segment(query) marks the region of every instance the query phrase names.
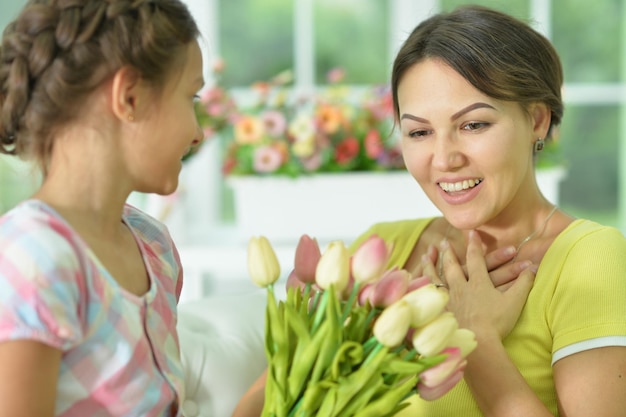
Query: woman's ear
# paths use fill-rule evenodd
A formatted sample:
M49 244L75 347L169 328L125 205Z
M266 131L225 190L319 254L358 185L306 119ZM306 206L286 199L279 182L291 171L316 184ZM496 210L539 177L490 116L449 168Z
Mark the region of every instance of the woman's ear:
M121 120L133 122L135 118L141 95L141 78L139 73L132 67L125 66L117 70L113 77L111 87L111 105L113 114Z
M534 136L533 141L537 138L546 138L549 130L551 119L551 112L548 106L544 103L535 103L531 106L530 113L532 117L533 127Z

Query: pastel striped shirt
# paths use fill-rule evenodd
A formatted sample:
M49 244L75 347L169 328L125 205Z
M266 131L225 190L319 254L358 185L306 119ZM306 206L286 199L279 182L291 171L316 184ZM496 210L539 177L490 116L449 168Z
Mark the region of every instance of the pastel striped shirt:
M120 287L81 238L61 216L41 201L26 200L0 218L0 342L23 339L38 341L63 351L58 381L55 416L133 416L180 416L177 405L184 399L183 373L176 327L176 306L182 283L182 269L176 249L164 225L131 206L125 206L123 221L133 232L150 277L150 290L142 296L133 295Z

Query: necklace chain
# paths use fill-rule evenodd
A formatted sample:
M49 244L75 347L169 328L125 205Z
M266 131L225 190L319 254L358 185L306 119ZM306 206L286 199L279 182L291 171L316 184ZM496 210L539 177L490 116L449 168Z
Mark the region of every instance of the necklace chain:
M555 205L550 212L546 217L539 228L535 230L529 235L522 240L516 248L515 255L511 262L515 261L522 247L531 240L538 235L541 235L544 231L546 227L548 222L557 210L557 206ZM442 270L443 266L442 259L442 255L443 254L439 253L439 269L438 267L439 276L442 276ZM450 231L452 227L449 223L443 240L447 240Z
M513 260L515 260L517 257L521 248L529 241L533 238L539 233L542 234L548 222L553 215L556 211L557 210L557 206L555 205L550 212L546 217L543 222L540 228L539 228L533 232L521 241L521 243L516 247L516 251L515 256Z

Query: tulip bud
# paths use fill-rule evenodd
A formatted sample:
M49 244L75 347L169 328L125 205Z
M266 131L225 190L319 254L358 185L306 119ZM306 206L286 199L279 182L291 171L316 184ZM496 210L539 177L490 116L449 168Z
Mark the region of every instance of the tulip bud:
M441 397L448 392L459 382L460 382L464 375L464 368L459 368L445 381L441 384L432 388L426 386L421 383L422 382L418 383L417 388L420 397L427 401L432 401L437 399Z
M410 277L410 273L406 270L392 269L383 275L381 279L375 283L372 290L369 294L369 300L371 305L375 307L386 307L394 303L405 295L408 287Z
M459 348L461 352L461 356L464 358L468 356L477 346L477 341L474 332L468 329L462 328L458 328L452 335L448 343L448 347L454 347Z
M334 241L329 244L326 250L322 255L317 265L315 275L318 286L325 290L330 288L331 284L334 284L335 292L340 293L345 289L348 284L350 271L349 254L347 249L342 241Z
M418 289L431 283L430 277L426 276L421 276L423 277L414 278L410 280L408 285L407 292L411 292Z
M352 274L356 282L362 284L370 282L380 278L386 267L390 252L385 241L377 235L372 235L360 245L354 254L351 259L351 266Z
M403 298L411 305L412 311L412 327L419 327L423 326L439 316L444 310L449 300L448 292L439 290L432 284L428 284L406 294Z
M299 280L305 283L315 283L315 274L316 268L321 256L320 249L316 239L313 239L307 235L302 235L295 250L294 269Z
M248 249L248 270L252 280L258 287L266 287L274 283L280 277L280 266L275 253L272 247L266 237L262 236L258 237L252 237L249 242Z
M410 325L411 313L407 302L401 299L384 309L376 321L373 328L373 334L380 343L388 347L392 348L401 344L405 338Z
M458 328L458 323L453 314L449 312L445 312L437 318L423 327L416 330L412 339L413 345L417 352L427 357L435 356L441 352L448 344L448 342L453 334Z
M446 348L441 354L447 354L446 360L422 372L419 376L421 384L427 387L432 388L442 384L460 368L464 368L466 363L465 359L461 356L461 352L459 348Z

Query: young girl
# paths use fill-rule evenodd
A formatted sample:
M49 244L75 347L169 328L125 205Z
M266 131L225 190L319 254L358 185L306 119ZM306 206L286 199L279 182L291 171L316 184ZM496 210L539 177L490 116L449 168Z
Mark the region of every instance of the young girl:
M44 176L39 190L0 219L0 416L180 416L178 405L184 400L183 376L176 330L176 306L182 283L182 270L176 249L165 227L125 202L132 191L167 195L176 189L183 155L203 138L194 113L194 97L203 84L201 52L197 43L198 29L187 8L178 0L31 0L4 32L0 54L0 151L37 161Z

